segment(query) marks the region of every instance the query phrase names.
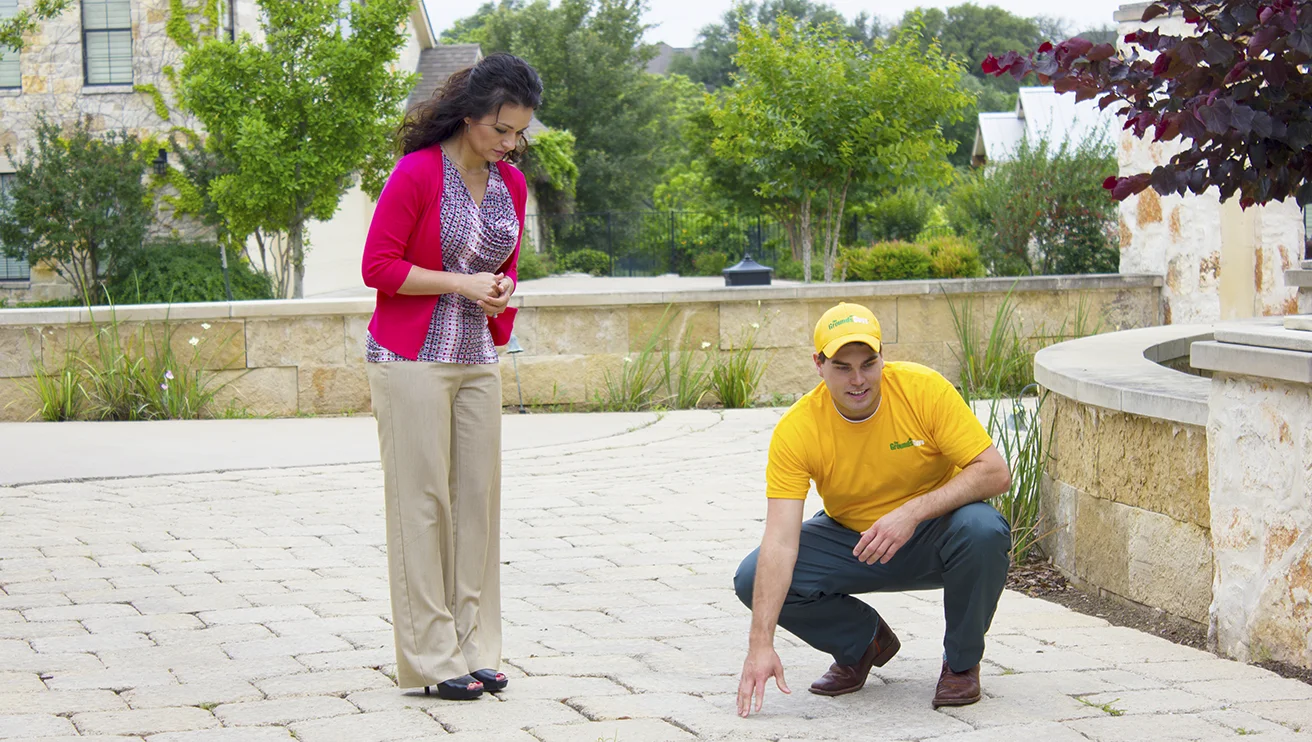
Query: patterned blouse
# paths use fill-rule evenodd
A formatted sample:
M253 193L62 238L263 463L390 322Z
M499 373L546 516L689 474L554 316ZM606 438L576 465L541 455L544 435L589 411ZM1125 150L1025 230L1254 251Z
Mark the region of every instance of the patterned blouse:
M443 187L440 209L443 267L445 271L469 274L497 271L513 252L520 228L510 193L495 165L490 168L486 192L481 205L476 203L452 161L443 153ZM478 364L496 363L498 358L487 323L487 316L476 303L457 293L439 295L425 341L416 360L423 362ZM366 331L366 360L371 363L408 361L380 345Z

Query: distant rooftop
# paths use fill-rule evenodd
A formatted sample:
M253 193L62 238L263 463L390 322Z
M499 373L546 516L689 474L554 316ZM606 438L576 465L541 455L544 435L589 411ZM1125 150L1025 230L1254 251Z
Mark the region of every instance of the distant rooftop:
M445 82L449 76L459 70L474 64L483 57L479 44L439 44L422 50L416 71L421 77L409 97L408 108L430 98Z
M1021 141L1027 138L1034 143L1045 138L1055 147L1064 142L1078 143L1100 132L1113 141L1121 123L1114 111L1100 109L1096 100L1088 100L1076 103L1074 94L1059 94L1051 87L1020 87L1016 109L1012 112L994 113L980 113L972 155L972 163L977 165L1010 159Z
M663 75L667 73L671 64L679 56L696 56L697 50L692 48L675 48L663 42L658 42L655 46L658 54L646 65L646 72L658 75Z

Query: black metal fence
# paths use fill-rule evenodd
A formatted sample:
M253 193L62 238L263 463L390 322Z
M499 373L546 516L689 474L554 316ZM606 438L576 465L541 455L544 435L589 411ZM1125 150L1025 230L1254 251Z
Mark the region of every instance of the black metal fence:
M526 234L538 241L537 250L558 260L579 250L595 250L609 256L612 276L656 275L667 273L690 275L697 273L695 262L698 256L716 253L723 255L727 265L732 265L748 253L760 263L776 266L781 258L791 255L787 227L772 217L751 214L674 211L609 212L527 215ZM844 219L841 241L845 245L867 244L883 238L876 224L853 214Z
M657 275L671 273L689 275L695 272L694 261L698 255L719 252L731 265L748 253L762 263L770 264L789 249L785 228L775 220L759 215L725 214L667 211L642 211L527 215L525 232L541 240L538 250L559 259L573 252L588 249L604 253L610 258L613 276Z

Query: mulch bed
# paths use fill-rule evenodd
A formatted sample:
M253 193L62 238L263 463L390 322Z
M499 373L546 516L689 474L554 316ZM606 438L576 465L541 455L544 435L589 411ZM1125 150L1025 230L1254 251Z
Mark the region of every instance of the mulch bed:
M1206 627L1161 611L1083 590L1072 584L1047 560L1033 558L1024 563L1013 565L1008 576L1007 588L1029 596L1054 602L1080 613L1101 618L1114 625L1132 628L1164 638L1175 643L1203 650L1207 649L1207 632ZM1253 663L1287 678L1293 678L1312 685L1312 670L1274 661Z

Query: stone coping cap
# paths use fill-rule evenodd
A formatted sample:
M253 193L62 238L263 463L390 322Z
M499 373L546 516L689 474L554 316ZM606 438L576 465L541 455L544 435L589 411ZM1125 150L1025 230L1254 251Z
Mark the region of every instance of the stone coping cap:
M1216 342L1266 348L1312 352L1312 333L1300 325L1306 326L1311 317L1305 315L1271 318L1257 321L1218 325L1213 338Z
M1296 287L1312 287L1312 271L1305 267L1302 268L1286 270L1284 274L1286 285Z
M1275 317L1231 323L1217 326L1213 342L1196 343L1191 350L1191 363L1194 367L1227 374L1242 375L1308 384L1312 384L1312 334L1305 330L1289 329L1283 325L1292 318ZM1301 324L1296 320L1289 323L1296 325Z
M984 293L1028 292L1078 290L1111 290L1161 287L1162 276L1154 274L1103 274L1095 275L868 282L852 282L762 287L733 287L678 289L655 291L628 291L515 295L510 305L521 308L686 303L708 303L750 301L859 299L865 297ZM364 297L142 305L16 309L0 309L0 325L61 325L111 321L192 321L334 315L370 315L374 310L374 298Z
M1039 351L1034 358L1035 378L1039 385L1055 393L1081 403L1145 417L1199 426L1207 425L1210 379L1166 368L1158 362L1188 356L1190 347L1199 341L1210 340L1213 334L1212 324L1172 325L1115 332L1062 342Z

